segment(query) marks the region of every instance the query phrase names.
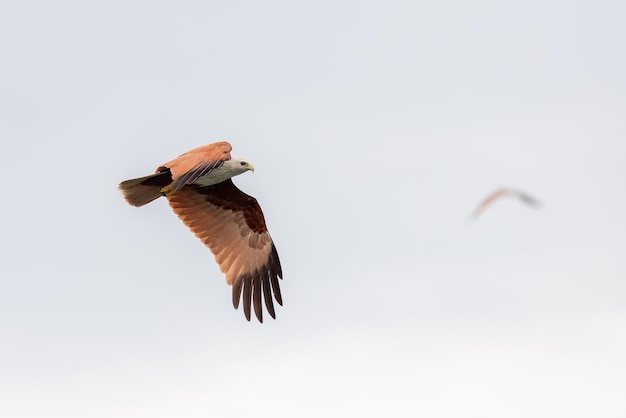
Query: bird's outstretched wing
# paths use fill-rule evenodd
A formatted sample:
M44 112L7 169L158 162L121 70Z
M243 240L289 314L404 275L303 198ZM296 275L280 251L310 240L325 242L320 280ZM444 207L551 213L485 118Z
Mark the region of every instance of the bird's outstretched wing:
M485 210L497 201L505 197L514 197L531 206L538 207L540 206L540 202L536 199L528 194L520 190L509 188L499 188L483 199L473 213L472 217L475 218L479 217Z
M199 239L212 251L221 270L226 276L227 283L233 287L233 305L237 309L243 294L243 307L246 318L250 321L252 305L259 322L263 320L262 298L270 315L275 318L273 298L282 306L282 300L278 279L283 277L278 254L266 226L263 214L255 198L242 192L229 179L218 184L207 186L188 185L167 196L170 205L174 211Z

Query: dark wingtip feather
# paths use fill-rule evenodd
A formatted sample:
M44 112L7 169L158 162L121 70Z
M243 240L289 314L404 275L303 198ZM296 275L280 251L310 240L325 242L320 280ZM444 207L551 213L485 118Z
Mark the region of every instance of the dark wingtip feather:
M274 309L271 289L270 280L268 276L269 272L267 268L264 267L262 271L262 280L261 280L263 287L263 294L265 302L265 305L270 316L274 319L276 318Z
M252 280L251 276L247 275L242 278L243 286L243 303L244 315L249 322L251 318L252 290Z
M261 277L256 277L252 279L253 283L253 295L254 311L257 318L261 324L263 321L262 309L261 300L261 281L262 281Z
M283 273L282 275L282 270L277 250L273 242L272 243L271 261L273 269L275 269L277 276L282 279Z
M234 281L233 285L232 294L232 299L233 305L235 309L238 309L240 300L241 298L243 283L243 279L239 279Z
M281 293L279 284L278 279L282 279L282 270L278 254L275 246L272 242L272 250L270 258L269 275L270 280L272 289L273 289L274 297L279 304L279 305L283 305Z
M283 305L281 292L280 289L278 280L276 276L272 276L270 277L271 281L271 285L273 290L274 297L278 303L278 304L282 306Z
M276 249L272 243L272 250L266 264L259 269L255 270L253 274L245 274L233 282L232 299L234 308L237 309L242 301L243 305L244 314L247 320L250 321L253 307L256 318L262 323L263 321L263 301L270 316L276 320L276 314L273 302L274 298L279 305L283 305L279 282L282 277L282 272Z

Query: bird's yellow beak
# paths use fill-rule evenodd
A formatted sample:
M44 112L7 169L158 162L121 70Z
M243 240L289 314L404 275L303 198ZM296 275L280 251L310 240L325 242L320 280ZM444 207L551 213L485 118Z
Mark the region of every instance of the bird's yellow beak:
M249 163L249 168L250 166L249 170L253 172L255 172L255 168L253 164L251 163Z

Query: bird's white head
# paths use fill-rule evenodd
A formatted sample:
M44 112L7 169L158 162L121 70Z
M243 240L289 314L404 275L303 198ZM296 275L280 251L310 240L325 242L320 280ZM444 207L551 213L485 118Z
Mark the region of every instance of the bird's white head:
M241 174L247 171L255 171L253 164L247 160L240 158L232 158L224 162L223 168L229 171L233 176Z

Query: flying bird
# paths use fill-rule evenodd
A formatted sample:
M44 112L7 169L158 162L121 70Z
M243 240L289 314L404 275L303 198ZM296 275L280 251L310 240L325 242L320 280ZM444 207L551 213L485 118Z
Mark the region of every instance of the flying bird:
M500 199L506 197L514 197L519 199L524 203L534 207L540 207L540 202L531 196L526 193L516 189L508 188L500 188L495 191L486 197L479 205L474 212L472 217L475 218L479 217L485 210L495 202Z
M158 167L155 174L121 182L119 188L130 205L140 207L162 196L166 198L175 213L183 222L212 252L228 284L232 286L232 299L235 310L243 298L243 308L246 319L250 321L252 305L258 321L263 322L262 298L269 314L275 319L273 299L282 306L282 299L278 278L283 279L278 253L267 229L262 211L255 198L244 193L234 185L231 178L250 170L254 172L254 167L249 161L231 157L232 146L227 142L217 142L193 149Z

